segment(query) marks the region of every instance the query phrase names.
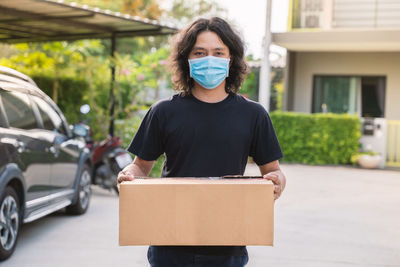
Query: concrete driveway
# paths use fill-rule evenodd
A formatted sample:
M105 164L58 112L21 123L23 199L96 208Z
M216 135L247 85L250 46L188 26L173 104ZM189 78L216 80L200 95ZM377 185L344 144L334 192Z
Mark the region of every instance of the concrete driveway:
M400 172L377 170L367 170L348 167L330 167L295 165L283 165L282 168L288 179L286 190L275 206L275 246L267 248L263 247L249 247L250 260L248 266L386 266L400 266ZM247 170L256 174L257 169L253 166Z
M250 260L246 267L291 266L400 266L400 172L376 170L365 170L346 167L324 167L283 164L282 168L288 179L287 188L281 198L275 204L275 247L248 247ZM12 258L0 265L6 267L11 266L28 267L41 266L93 266L100 267L119 266L148 266L146 255L147 246L129 247L118 247L118 197L112 193L93 186L94 191L91 205L87 214L83 216L68 216L60 212L23 226L17 249ZM256 166L250 165L247 170L247 174L259 174Z

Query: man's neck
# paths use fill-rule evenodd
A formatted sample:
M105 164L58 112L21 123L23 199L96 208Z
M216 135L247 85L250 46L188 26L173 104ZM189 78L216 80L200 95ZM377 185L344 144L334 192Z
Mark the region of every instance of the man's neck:
M219 102L223 100L227 97L228 93L226 93L225 88L225 82L224 82L214 89L206 89L202 87L196 83L192 90L192 92L193 96L200 100L204 102L211 103L215 103Z

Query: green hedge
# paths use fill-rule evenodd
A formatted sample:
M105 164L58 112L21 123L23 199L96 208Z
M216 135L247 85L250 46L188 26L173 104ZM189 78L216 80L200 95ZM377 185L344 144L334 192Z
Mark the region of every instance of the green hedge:
M345 114L310 114L287 112L271 112L270 116L273 124L284 155L283 162L293 162L309 164L349 164L353 153L357 152L359 147L360 129L360 122L357 116Z

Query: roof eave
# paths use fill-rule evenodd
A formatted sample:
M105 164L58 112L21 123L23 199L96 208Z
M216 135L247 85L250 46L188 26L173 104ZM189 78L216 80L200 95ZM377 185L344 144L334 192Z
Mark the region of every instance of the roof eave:
M272 33L272 42L277 45L285 48L291 51L306 51L355 52L387 52L400 51L400 29L353 29L339 30L322 31L296 31L281 33Z

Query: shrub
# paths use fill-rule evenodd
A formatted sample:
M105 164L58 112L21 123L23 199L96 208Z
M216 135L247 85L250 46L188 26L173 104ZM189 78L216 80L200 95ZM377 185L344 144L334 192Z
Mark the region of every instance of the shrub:
M354 115L342 114L309 114L289 112L271 112L270 115L273 124L284 155L283 162L295 162L309 164L348 164L351 160L351 156L359 149L360 127L360 122L358 117Z

